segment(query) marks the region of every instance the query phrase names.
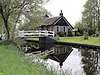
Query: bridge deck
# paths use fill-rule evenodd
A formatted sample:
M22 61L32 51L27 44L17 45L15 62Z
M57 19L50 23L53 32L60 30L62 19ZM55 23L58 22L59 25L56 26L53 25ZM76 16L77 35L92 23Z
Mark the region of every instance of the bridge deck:
M18 37L22 37L26 38L30 37L28 38L33 38L44 37L48 36L49 37L54 37L55 35L54 31L41 30L37 30L33 31L19 31L18 33Z

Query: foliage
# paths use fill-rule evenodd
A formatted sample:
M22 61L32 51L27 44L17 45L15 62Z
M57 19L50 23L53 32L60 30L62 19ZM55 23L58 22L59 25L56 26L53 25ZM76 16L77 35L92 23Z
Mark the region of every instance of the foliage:
M13 33L11 34L14 35L14 33L16 29L17 25L20 25L18 24L22 23L27 19L29 21L31 21L30 24L31 22L36 24L33 25L36 25L37 21L38 20L39 20L41 15L41 11L42 11L46 10L43 8L43 5L49 1L50 0L0 0L0 13L4 23L6 30L7 36L7 40L11 39L10 38L10 33ZM31 19L30 18L31 16L35 17ZM12 32L10 32L10 28L11 30ZM34 13L35 16L33 16ZM35 18L39 17L38 18L38 19ZM14 37L12 35L12 38Z
M60 37L64 37L65 35L66 34L62 31L61 31L57 33Z
M83 31L85 30L81 21L77 21L75 24L74 28L77 30L76 35L81 36L79 35L83 35Z
M100 27L99 23L100 19L100 10L99 12L100 6L100 0L87 0L86 4L84 6L84 11L81 13L83 14L82 19L83 27L86 27L89 33L89 31L92 31L93 33L97 33L100 32Z
M26 57L22 54L24 53L19 52L15 46L10 44L11 45L4 44L2 45L0 45L0 54L1 52L0 57L0 66L1 64L0 69L0 73L2 73L4 75L48 75L46 74L50 75L54 75L54 72L50 72L43 67L39 62L35 63L37 62L31 62L29 58L29 60L24 58Z
M82 29L82 23L79 21L78 20L75 24L74 28L77 29Z
M26 19L25 19L24 23L23 23L19 26L17 27L21 30L27 30L32 29L32 30L36 28L38 26L42 25L44 21L44 17L42 17L46 14L50 14L46 9L42 8L41 9L37 8L39 9L34 13L31 13L33 12L26 14L25 12L24 14Z
M88 32L84 32L84 40L88 40Z
M85 33L83 32L85 31L89 33L89 35L98 34L100 31L100 10L99 12L100 6L100 0L87 0L84 6L84 9L82 13L82 20L78 22L76 22L75 27L77 29L79 29L81 34Z
M73 36L73 34L71 30L68 30L68 36Z
M1 15L0 16L0 34L5 30L3 26L3 21Z
M0 31L1 33L2 25L2 19L0 15Z

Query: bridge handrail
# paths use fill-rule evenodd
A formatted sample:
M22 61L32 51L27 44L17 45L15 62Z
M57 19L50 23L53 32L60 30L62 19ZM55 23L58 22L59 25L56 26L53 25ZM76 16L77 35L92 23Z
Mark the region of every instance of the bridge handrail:
M43 30L36 31L38 30L35 31L18 31L23 33L24 32L24 33L33 32L49 32L53 33L55 31L51 31Z
M53 38L55 34L54 31L41 30L31 30L29 31L19 31L18 35L20 36L18 37L31 36L53 36Z

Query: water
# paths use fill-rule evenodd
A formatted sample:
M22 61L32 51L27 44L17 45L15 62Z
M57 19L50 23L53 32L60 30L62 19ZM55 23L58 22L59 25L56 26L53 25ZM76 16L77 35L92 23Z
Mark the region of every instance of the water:
M56 60L48 59L47 62L49 65L47 66L55 66L52 68L54 68L58 71L63 70L61 71L66 71L66 70L70 71L74 74L75 73L78 75L82 75L84 72L82 68L83 65L81 61L82 58L80 53L79 53L77 49L73 49L73 50L68 57L66 57L65 61L64 61L62 66L61 67L60 62L54 61Z
M54 47L54 50L57 50L58 48L58 53L60 49L60 53L62 51L63 53L48 55L49 56L47 61L48 65L47 67L52 66L55 70L60 71L60 70L67 71L65 70L71 71L73 75L100 75L100 51L96 51L95 49L95 51L91 49L89 50L82 49L70 48L66 48L69 46L62 45L58 45ZM63 62L59 62L61 61L63 60ZM64 52L65 50L65 54Z
M67 72L65 71L73 73L71 74L73 75L100 75L100 50L86 49L78 49L64 45L48 45L50 44L46 45L42 44L43 45L39 45L43 51L46 50L48 54L46 58L46 60L44 60L45 64L48 69L52 68L53 69L57 71L55 72L60 72L62 71Z

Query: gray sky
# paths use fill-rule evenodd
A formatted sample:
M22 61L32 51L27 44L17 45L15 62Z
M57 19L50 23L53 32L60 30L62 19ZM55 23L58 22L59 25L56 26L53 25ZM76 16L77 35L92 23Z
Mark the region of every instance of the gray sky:
M45 8L50 12L52 12L50 13L54 16L59 16L60 10L62 10L64 15L69 22L73 25L75 24L75 22L80 20L81 18L81 14L82 16L81 12L83 11L83 6L86 2L88 0L50 0L50 2L45 5Z

